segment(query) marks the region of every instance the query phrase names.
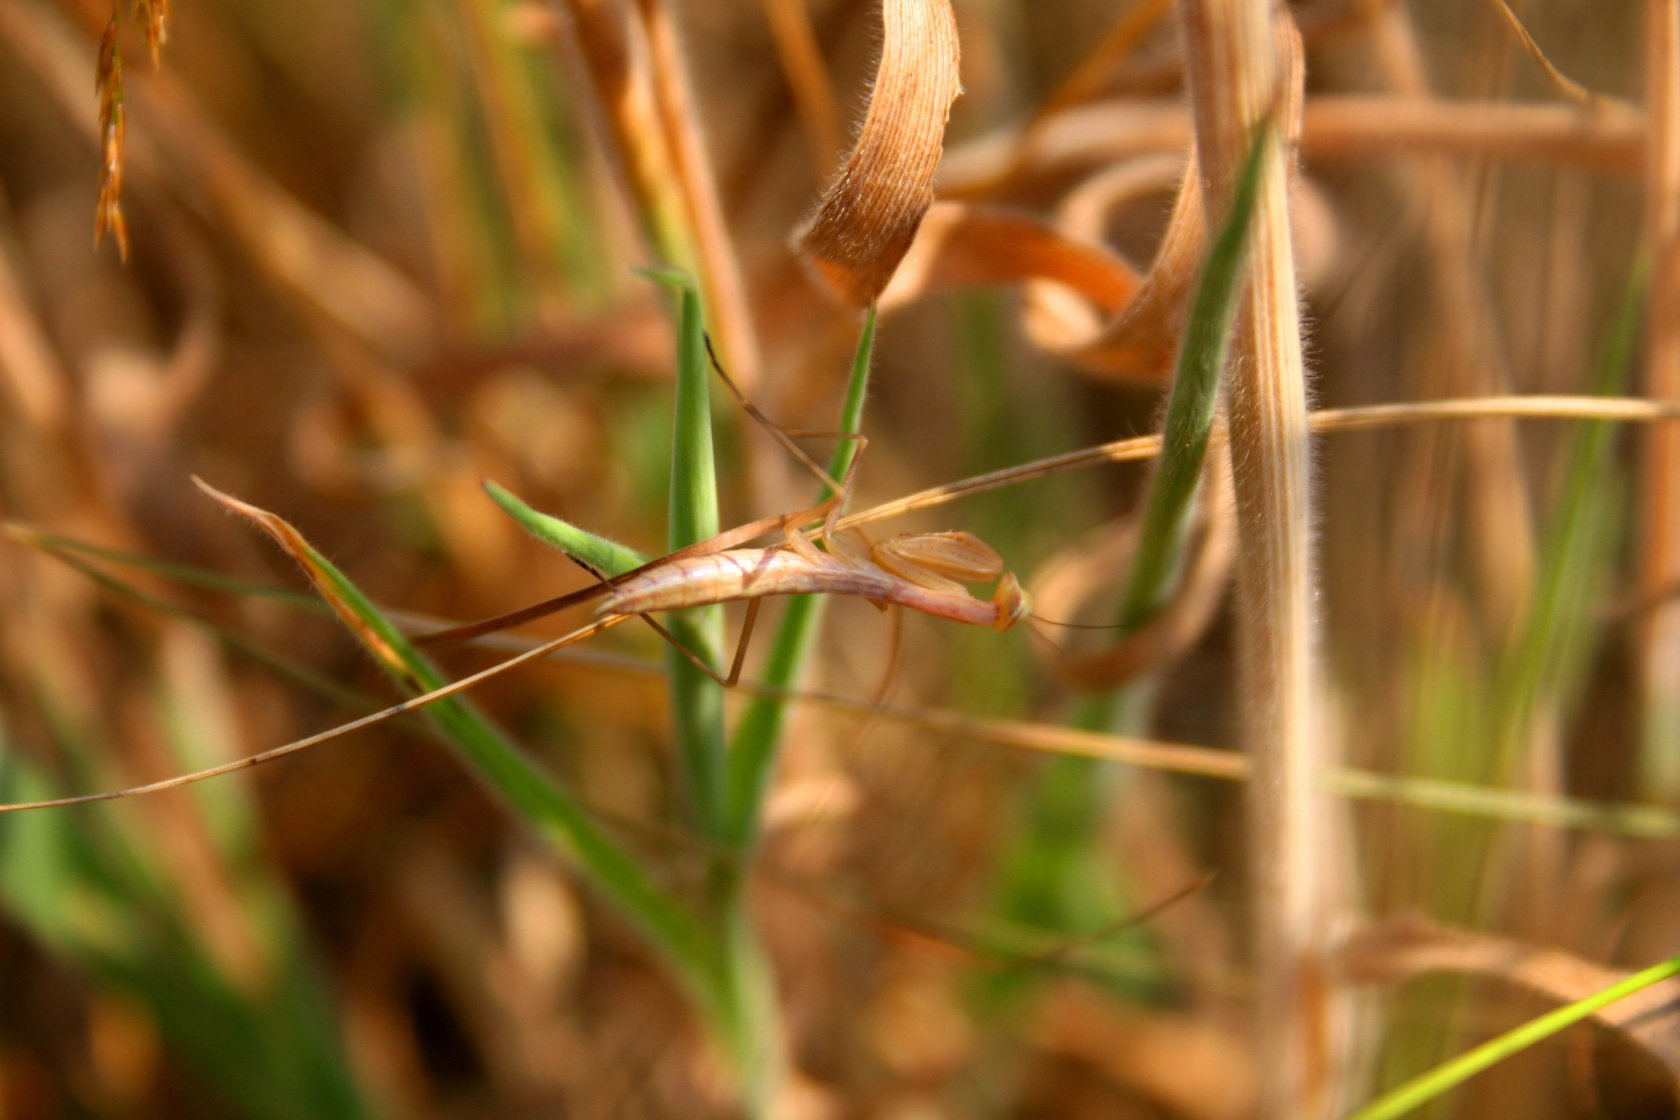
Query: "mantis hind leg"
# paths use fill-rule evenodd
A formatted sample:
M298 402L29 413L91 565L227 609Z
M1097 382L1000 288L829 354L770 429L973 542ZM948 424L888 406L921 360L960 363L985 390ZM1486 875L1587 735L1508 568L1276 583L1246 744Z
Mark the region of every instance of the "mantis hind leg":
M694 666L724 688L733 688L738 684L744 664L745 657L762 603L761 599L749 599L746 606L746 612L728 676L720 675L703 656L683 643L662 624L648 614L640 615L642 619Z

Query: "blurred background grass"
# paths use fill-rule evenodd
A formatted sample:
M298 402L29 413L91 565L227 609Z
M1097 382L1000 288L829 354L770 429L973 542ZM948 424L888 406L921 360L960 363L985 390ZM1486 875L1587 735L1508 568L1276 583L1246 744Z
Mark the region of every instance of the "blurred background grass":
M389 701L376 671L326 615L259 589L298 586L291 564L199 496L190 474L289 518L381 604L457 620L500 611L588 582L483 498L480 478L652 554L664 539L675 335L659 292L637 276L648 223L604 159L601 120L564 24L548 6L481 0L253 5L180 0L155 74L131 12L124 18L128 262L91 242L99 163L93 82L104 0L9 0L0 17L0 506L7 518L156 563L100 565L120 582L105 586L16 534L0 544L0 715L11 800L128 785L259 751ZM0 820L0 1104L6 1116L728 1116L733 1095L682 994L622 921L542 850L412 723L397 723L264 770L152 799ZM897 657L875 611L845 603L827 610L807 686L861 705L793 707L750 906L775 971L793 1078L777 1116L1245 1116L1254 1106L1246 1038L1240 796L1232 783L1075 764L867 707L887 667L894 706L1060 727L1077 704L1026 630L1000 636L909 617ZM1317 453L1328 682L1347 762L1370 770L1581 797L1665 803L1660 770L1639 752L1625 607L1638 526L1622 433L1569 423L1482 422L1331 436ZM1403 150L1307 143L1301 252L1319 405L1510 393L1635 392L1629 369L1602 360L1643 233L1638 163L1441 150L1426 137ZM803 112L773 32L774 1L672 6L760 353L747 388L766 413L795 428L833 428L858 328L807 283L786 246L838 156L832 126ZM1028 343L1013 290L935 295L882 320L854 506L1153 427L1163 389L1092 379ZM1344 855L1374 916L1409 914L1625 966L1669 953L1677 924L1674 841L1443 814L1394 790L1352 808L1359 845ZM680 898L700 898L713 852L681 823L657 641L626 628L570 656L496 680L477 698ZM1181 75L1163 4L959 2L965 77L947 148L976 145L1023 123L1085 73L1079 103L1175 104ZM1293 6L1307 42L1309 95L1433 93L1471 103L1563 100L1489 4L1326 1ZM976 531L1026 577L1136 506L1144 472L1116 466L985 494L889 526ZM1545 1005L1510 984L1435 980L1381 989L1350 1093L1357 1098ZM1638 1065L1598 1063L1580 1039L1514 1061L1465 1096L1462 1115L1657 1115ZM1131 734L1222 748L1236 743L1226 619L1114 717ZM1597 94L1641 101L1638 7L1561 0L1519 8L1555 64ZM723 525L808 504L815 486L719 397ZM845 124L862 101L880 33L876 7L843 0L807 6ZM1019 168L985 195L1045 215L1108 161ZM1167 193L1112 214L1107 237L1140 264L1150 259L1171 199ZM1133 50L1082 71L1114 25L1154 8L1157 19ZM1114 923L1189 889L1144 927ZM164 563L238 581L204 587Z

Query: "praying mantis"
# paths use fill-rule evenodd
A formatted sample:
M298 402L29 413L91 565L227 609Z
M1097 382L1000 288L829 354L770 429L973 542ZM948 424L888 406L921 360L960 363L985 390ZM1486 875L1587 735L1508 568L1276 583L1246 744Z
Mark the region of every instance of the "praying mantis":
M859 434L838 434L860 442L842 481L836 482L793 442L793 434L773 423L742 394L710 351L713 368L745 410L831 488L835 494L815 507L761 519L652 561L619 577L603 578L594 586L483 621L417 636L418 646L468 640L601 597L594 622L486 669L332 729L217 766L122 790L0 805L0 813L74 805L162 791L272 761L461 693L488 679L640 616L702 670L727 688L738 683L756 616L766 596L828 593L863 598L884 609L894 604L960 623L1006 630L1030 615L1030 599L995 550L970 532L949 531L900 534L860 550L841 539L835 529L867 440ZM721 675L650 616L657 612L745 600L747 613L729 674ZM286 537L302 538L280 519L194 480L210 497L257 522L291 550ZM742 547L749 541L780 529L785 541L775 547ZM975 598L965 585L996 581L990 598ZM814 539L828 547L821 551L801 527L822 519Z

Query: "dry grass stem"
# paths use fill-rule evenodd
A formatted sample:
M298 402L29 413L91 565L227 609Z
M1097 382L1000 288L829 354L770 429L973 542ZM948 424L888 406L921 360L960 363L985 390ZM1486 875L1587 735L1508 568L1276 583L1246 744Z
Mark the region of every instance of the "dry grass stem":
M1290 224L1288 118L1276 119L1300 94L1299 42L1286 14L1267 0L1184 0L1180 6L1190 88L1210 226L1228 211L1236 174L1256 142L1266 144L1254 224L1249 281L1238 305L1236 335L1227 381L1240 551L1237 567L1238 662L1244 745L1255 769L1247 800L1257 984L1253 1009L1262 1116L1300 1118L1329 1115L1340 1080L1341 1028L1324 958L1335 902L1332 856L1342 845L1319 784L1326 767L1318 707L1316 577L1312 562L1310 470L1304 360Z
M1650 285L1647 306L1655 310L1647 317L1643 389L1655 402L1680 402L1680 318L1671 312L1680 305L1680 10L1662 0L1647 0L1645 26L1648 134L1646 176L1646 242L1650 256ZM1680 764L1674 761L1680 717L1680 609L1652 611L1638 631L1647 778L1663 797L1680 796ZM1680 522L1675 513L1680 497L1680 432L1665 426L1648 433L1643 462L1640 585L1647 594L1680 578Z
M911 244L923 217L932 203L934 174L940 160L947 117L960 88L957 30L949 0L885 0L883 7L884 43L866 116L857 141L816 212L795 239L799 255L847 304L865 308L879 298Z
M674 157L666 142L664 124L649 77L648 45L619 0L554 0L569 33L560 38L571 45L577 66L585 76L599 118L601 138L622 178L636 215L652 248L667 263L686 265L693 261L694 251Z
M1597 419L1633 423L1657 423L1680 420L1680 402L1658 402L1637 398L1545 396L1501 396L1429 402L1383 404L1321 410L1308 414L1308 424L1314 433L1353 431L1450 420L1483 420L1507 418L1575 420ZM1160 453L1160 435L1144 435L1111 441L923 490L848 515L837 522L840 529L853 528L1028 481L1083 470L1100 464L1144 461Z
M1487 424L1460 431L1423 431L1406 450L1401 477L1412 480L1405 497L1426 529L1419 547L1444 552L1451 544L1430 538L1449 534L1437 518L1421 516L1439 506L1440 494L1466 488L1469 508L1461 525L1451 527L1468 535L1480 603L1489 633L1503 634L1528 602L1534 575L1534 533L1513 425ZM1486 289L1477 253L1474 215L1477 202L1459 169L1441 155L1398 168L1404 194L1420 199L1417 216L1433 266L1430 292L1435 335L1416 363L1419 395L1493 394L1509 389L1510 377L1490 293ZM1428 97L1426 64L1407 12L1391 6L1375 19L1372 32L1378 65L1385 79L1406 99Z
M810 150L812 165L819 179L826 181L834 169L843 140L840 111L835 99L833 85L804 0L763 0L764 9Z
M760 375L759 345L733 240L725 221L687 73L687 65L666 0L634 0L647 44L648 72L663 138L682 198L693 243L708 315L725 361L737 382L747 390L757 385Z
M1643 169L1645 124L1642 113L1620 108L1587 113L1574 106L1541 105L1417 96L1337 94L1308 97L1301 121L1301 153L1307 160L1341 161L1371 157L1434 153L1458 157L1554 164L1611 174L1636 175ZM941 197L951 198L990 194L1004 188L1150 154L1183 152L1190 133L1190 120L1179 102L1098 102L1059 113L1031 129L1011 128L954 147L942 165L937 183Z
M1499 13L1525 50L1564 96L1584 107L1593 109L1604 108L1611 104L1610 100L1590 90L1565 74L1553 63L1506 0L1488 0Z

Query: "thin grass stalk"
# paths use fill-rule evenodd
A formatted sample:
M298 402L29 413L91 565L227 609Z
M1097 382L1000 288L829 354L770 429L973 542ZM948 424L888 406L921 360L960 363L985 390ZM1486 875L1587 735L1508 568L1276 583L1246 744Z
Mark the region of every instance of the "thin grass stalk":
M688 269L697 261L697 252L672 155L666 144L659 109L641 73L648 67L647 44L632 32L631 24L617 0L554 0L572 34L566 37L575 48L575 56L587 76L603 118L604 138L627 185L633 211L658 262Z
M808 9L803 0L761 0L805 137L816 178L826 181L834 169L843 140L840 117L832 83Z
M1239 304L1236 354L1228 377L1229 427L1241 551L1237 595L1240 698L1245 742L1254 766L1248 820L1256 977L1254 1008L1263 1117L1302 1118L1327 1115L1334 1106L1335 1037L1325 953L1330 901L1326 862L1335 850L1321 780L1326 767L1315 706L1315 581L1311 552L1310 452L1302 342L1288 205L1289 155L1278 131L1264 147L1249 282ZM1228 211L1239 168L1262 124L1290 101L1281 48L1300 49L1285 15L1266 0L1181 0L1180 11L1190 91L1210 223Z
M1646 320L1645 394L1661 402L1680 401L1680 320L1672 310L1680 305L1680 10L1669 0L1647 0L1645 24L1647 101L1646 178L1646 240L1651 252L1650 306L1658 311ZM1680 797L1680 612L1671 607L1652 611L1636 633L1642 690L1641 786L1647 795L1666 802ZM1680 500L1680 430L1666 425L1648 433L1643 466L1640 586L1647 595L1680 579L1680 525L1676 519L1676 502Z
M718 196L715 180L702 140L700 117L692 96L686 64L665 0L634 0L648 46L648 78L669 159L677 174L675 186L683 204L707 313L726 362L738 384L750 391L759 382L760 362L757 338L740 266Z
M1535 532L1514 423L1492 422L1458 431L1428 430L1410 438L1396 473L1408 511L1399 516L1403 524L1431 527L1425 532L1464 537L1476 603L1487 633L1503 637L1528 607L1535 577ZM1507 390L1511 380L1493 299L1476 252L1476 192L1446 154L1410 162L1396 178L1406 197L1421 200L1415 215L1430 262L1431 283L1425 294L1439 337L1440 359L1420 362L1420 396L1484 394ZM1376 59L1386 81L1407 101L1430 97L1427 64L1409 11L1389 4L1371 23ZM1438 515L1441 494L1454 492L1464 487L1467 510L1455 521ZM1417 546L1439 556L1452 551L1452 541L1433 541Z

